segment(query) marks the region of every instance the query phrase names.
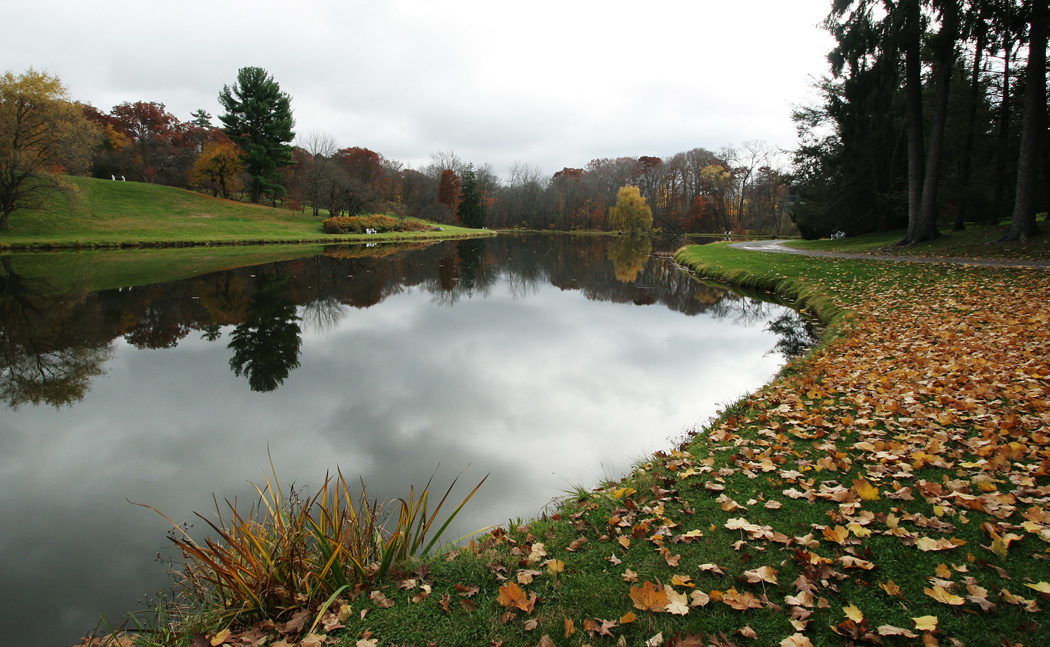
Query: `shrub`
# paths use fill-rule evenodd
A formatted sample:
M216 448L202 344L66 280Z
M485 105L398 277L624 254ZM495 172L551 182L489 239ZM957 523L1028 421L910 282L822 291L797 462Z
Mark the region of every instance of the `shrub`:
M326 219L323 223L324 232L332 234L362 234L370 230L376 233L415 231L429 231L435 229L428 224L417 220L405 220L379 214L367 216L339 216Z

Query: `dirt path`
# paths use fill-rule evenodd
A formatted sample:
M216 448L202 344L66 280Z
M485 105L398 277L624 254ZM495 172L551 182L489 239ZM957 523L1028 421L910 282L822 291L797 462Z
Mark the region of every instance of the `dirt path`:
M989 259L946 257L928 257L876 254L866 254L813 250L807 250L792 248L785 245L786 240L767 240L765 241L744 241L730 243L730 247L752 251L772 252L811 256L858 259L863 260L876 260L921 263L940 263L992 267L1019 268L1050 268L1050 262L1044 261L1032 261L1008 259Z

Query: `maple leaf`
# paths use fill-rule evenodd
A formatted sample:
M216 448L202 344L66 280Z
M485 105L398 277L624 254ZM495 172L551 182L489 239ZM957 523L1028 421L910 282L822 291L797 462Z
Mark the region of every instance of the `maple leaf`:
M516 572L516 579L519 585L527 585L532 583L534 578L542 575L542 572L529 569L522 569Z
M727 605L736 610L744 611L744 610L761 608L761 603L755 596L748 592L738 592L735 587L731 588L722 595L722 602Z
M864 616L861 610L855 605L851 603L851 604L843 608L844 614L851 620L859 624L863 620Z
M710 596L704 592L699 590L695 590L690 593L690 606L696 607L697 606L706 606L711 600Z
M645 647L660 647L664 641L662 632L660 632L649 639L645 643Z
M849 536L849 529L839 525L833 528L827 527L822 531L824 537L828 540L842 545Z
M632 611L627 611L619 620L619 624L629 624L635 622L637 619L637 615Z
M463 597L471 597L478 593L480 589L478 585L470 585L456 584L454 588L456 589L459 594Z
M924 587L924 593L939 602L954 606L962 605L965 601L962 597L951 593L939 586L936 586L932 588Z
M224 644L231 634L231 630L227 628L222 630L215 635L209 642L212 647L218 647Z
M664 590L668 601L664 609L667 612L674 615L685 615L689 613L689 607L688 600L685 594L681 594L677 592L669 585L665 585Z
M911 638L919 637L917 636L919 635L909 630L891 625L882 625L877 628L878 635L883 636L903 636Z
M556 646L552 638L548 635L544 634L540 639L536 646L537 647L556 647Z
M673 586L677 586L694 587L695 585L691 580L691 576L685 575L676 574L672 576L671 583Z
M658 589L649 581L645 581L641 587L630 587L630 596L636 609L657 612L663 612L668 603L667 595L664 590Z
M1050 583L1043 581L1033 584L1026 584L1026 586L1038 592L1046 594L1050 594Z
M565 570L565 563L561 560L555 559L551 559L544 562L549 572L553 577Z
M394 606L395 602L386 597L381 591L372 591L369 597L373 603L381 608L389 608Z
M922 631L935 631L938 624L938 617L927 615L928 616L914 617L912 619L915 624L915 629Z
M812 642L803 634L797 633L784 639L779 643L780 647L813 647Z
M743 574L749 583L767 582L771 584L777 584L777 580L775 571L770 566L766 565L753 570L745 571Z
M498 589L498 595L497 602L502 606L509 608L516 608L528 613L532 611L534 607L536 599L535 592L530 597L526 597L525 593L515 582L510 582Z
M895 597L899 597L903 598L903 594L899 586L891 579L886 583L879 582L879 586L887 593L885 594Z
M875 501L880 499L879 491L877 487L873 485L865 479L855 479L853 483L853 489L863 501Z
M622 579L627 582L636 582L638 578L638 573L634 571L629 568L627 568L621 576Z

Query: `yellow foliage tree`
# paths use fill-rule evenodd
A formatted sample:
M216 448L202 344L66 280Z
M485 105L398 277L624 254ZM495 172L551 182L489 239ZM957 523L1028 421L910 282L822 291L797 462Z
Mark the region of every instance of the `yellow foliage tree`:
M632 234L641 233L651 232L653 219L651 210L644 197L640 195L639 187L633 186L624 186L619 189L617 203L609 210L609 223L614 229Z
M0 77L0 229L8 228L10 215L17 209L38 208L47 194L61 189L60 176L67 172L78 172L87 168L90 151L100 137L99 130L85 119L82 106L69 99L67 90L57 76L31 69L18 76L9 71Z
M189 178L190 186L211 190L214 197L221 193L222 197L229 198L231 193L235 193L242 188L242 184L238 176L244 168L244 164L237 146L231 142L209 142L204 145L202 152L192 167Z

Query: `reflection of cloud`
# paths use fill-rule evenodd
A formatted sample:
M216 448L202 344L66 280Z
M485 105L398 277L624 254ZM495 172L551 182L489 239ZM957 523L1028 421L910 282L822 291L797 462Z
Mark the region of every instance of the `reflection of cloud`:
M594 300L544 284L526 292L499 282L484 297L465 295L452 308L435 304L425 290L409 287L370 309L343 308L324 335L310 328L303 335L299 368L274 393L254 394L229 370L226 344L189 336L174 350L142 350L118 340L107 376L94 382L91 396L72 411L29 406L0 419L0 518L34 520L3 531L3 548L40 546L0 562L0 602L10 618L23 618L21 610L47 608L71 578L81 583L60 606L69 609L63 630L72 638L93 626L96 601L121 590L131 596L156 589L160 567L151 558L165 543L166 523L151 512L126 504L125 498L154 505L177 521L192 520L192 511L210 512L211 494L251 501L247 480L260 481L271 455L281 478L315 487L338 466L351 481L361 475L373 497L400 496L438 470L434 488L443 490L455 475L467 469L454 493L463 496L487 473L492 474L448 537L538 512L541 506L572 485L594 486L605 477L620 477L634 461L660 448L725 402L766 381L777 369L778 358L764 356L775 340L760 326L738 327L703 315L687 317L660 306L629 306Z

